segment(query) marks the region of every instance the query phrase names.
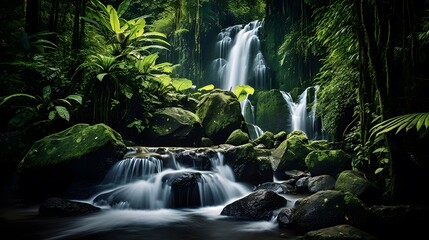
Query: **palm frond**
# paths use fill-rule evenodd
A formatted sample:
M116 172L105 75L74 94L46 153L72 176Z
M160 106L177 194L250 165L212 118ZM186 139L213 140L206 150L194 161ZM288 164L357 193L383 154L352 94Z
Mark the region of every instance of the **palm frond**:
M411 114L401 115L386 120L379 123L372 127L370 131L371 133L371 138L374 134L376 136L396 130L395 134L398 134L401 130L405 130L407 133L411 129L415 128L419 132L423 126L427 129L429 126L429 113L413 113Z

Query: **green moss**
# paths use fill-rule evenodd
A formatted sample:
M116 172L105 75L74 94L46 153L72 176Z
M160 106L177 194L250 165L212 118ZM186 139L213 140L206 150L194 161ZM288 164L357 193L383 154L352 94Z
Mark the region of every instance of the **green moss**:
M248 134L243 132L242 130L238 129L236 130L234 130L228 138L225 143L228 144L234 145L236 146L248 143L250 139Z
M88 124L77 124L63 131L45 137L35 142L32 147L20 163L19 166L19 170L36 167L47 167L59 164L65 164L76 159L80 159L87 154L94 152L101 148L108 147L120 149L121 148L125 148L121 135L103 123L91 126Z

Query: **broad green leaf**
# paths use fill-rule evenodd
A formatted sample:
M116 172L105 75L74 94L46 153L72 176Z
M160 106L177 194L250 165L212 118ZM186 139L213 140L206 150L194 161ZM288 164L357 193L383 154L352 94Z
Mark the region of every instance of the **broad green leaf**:
M118 15L119 17L123 15L129 7L131 2L130 0L124 0L118 7Z
M80 104L82 104L82 96L73 94L71 95L69 95L65 98L68 99L73 100L79 103Z
M374 173L377 174L383 171L385 169L383 168L377 168Z
M241 102L245 100L248 95L252 95L254 92L254 88L248 85L239 85L235 87L234 93L237 97L239 102Z
M100 73L102 74L97 74L97 79L101 82L102 82L105 76L109 74L107 73Z
M68 121L70 120L70 116L68 111L65 107L61 106L55 106L55 109L59 116L64 119Z
M176 78L178 79L173 79L173 81L171 82L173 86L176 90L177 91L183 91L188 89L192 87L192 81L188 79L184 78Z
M56 103L54 104L61 103L68 106L72 106L72 104L68 101L65 99L57 99L52 102Z
M117 34L122 33L123 31L121 28L119 18L115 9L112 7L109 12L110 16L110 24L112 28L113 31Z
M133 94L133 90L129 85L125 84L123 85L122 85L120 89L122 93L123 94L124 94L127 99L131 99L134 93Z
M49 120L53 120L55 117L57 113L57 111L55 110L53 110L49 112L48 117Z
M21 97L29 98L35 100L36 100L36 97L33 96L28 94L20 93L16 93L18 94L13 94L3 98L4 99L0 102L0 106L7 102L8 101L14 98Z
M145 56L141 59L137 60L135 64L136 67L139 72L144 74L148 73L150 68L155 65L156 59L158 58L158 54L156 53L153 54Z
M372 152L374 153L388 153L389 152L387 148L383 147L379 148L377 148L377 149Z
M163 74L161 75L160 75L154 78L153 79L158 82L164 87L168 86L171 82L172 80L170 76L168 75Z
M50 85L48 85L44 87L43 90L43 98L46 102L47 101L50 99L51 93L51 89Z
M209 84L209 85L204 86L198 89L198 91L208 91L213 90L215 86L213 84Z
M91 2L95 7L99 8L99 9L107 14L108 12L105 5L98 0L91 0Z

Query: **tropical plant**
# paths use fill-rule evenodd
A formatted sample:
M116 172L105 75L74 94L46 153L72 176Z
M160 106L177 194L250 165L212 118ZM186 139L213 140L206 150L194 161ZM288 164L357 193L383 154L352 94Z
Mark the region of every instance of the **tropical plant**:
M419 132L419 131L423 130L422 126L427 130L429 127L429 113L424 112L422 113L414 113L397 116L383 121L377 124L371 128L371 137L374 136L376 137L385 133L388 133L396 130L395 134L398 134L402 130L408 131L414 128ZM424 135L427 131L423 131Z
M16 109L15 115L9 121L9 127L14 129L18 128L22 128L26 126L33 125L33 126L46 121L50 122L58 118L68 121L70 120L70 110L77 106L71 103L74 102L80 105L82 104L82 96L74 94L69 95L64 98L53 98L52 90L50 85L43 87L42 95L32 95L24 93L17 93L2 97L1 98L0 107L8 105L8 103L15 101L24 105L16 104L9 105L9 107Z
M168 49L169 43L165 40L166 36L161 33L153 31L145 32L146 23L145 16L141 16L130 20L125 20L122 16L130 6L131 0L124 0L116 9L111 5L105 5L98 0L91 0L91 7L88 8L87 17L83 17L84 20L94 27L99 34L104 37L108 44L112 46L113 51L113 55L118 56L120 55L125 56L130 54L139 56L143 53L148 53L150 49Z
M234 93L237 97L239 102L241 102L245 100L248 96L249 95L253 95L255 90L254 89L254 88L249 85L239 85L235 87Z

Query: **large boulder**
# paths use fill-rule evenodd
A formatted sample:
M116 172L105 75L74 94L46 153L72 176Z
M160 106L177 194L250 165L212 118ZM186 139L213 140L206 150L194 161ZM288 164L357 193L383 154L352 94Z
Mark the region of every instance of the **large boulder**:
M273 211L280 208L286 206L287 200L283 197L272 191L268 190L258 190L236 201L225 206L221 212L221 215L229 216L240 219L249 220L264 220L269 221L273 216Z
M120 134L104 124L88 125L90 124L77 124L67 129L62 131L45 137L35 142L20 163L18 167L18 182L23 197L29 200L41 200L48 197L85 198L92 194L92 187L100 182L113 164L122 158L127 150Z
M307 137L304 132L298 130L288 134L288 135L286 140L281 143L279 147L274 150L272 155L274 160L275 176L278 179L286 179L287 177L285 173L286 171L295 170L307 170L305 163L305 158L312 150L309 146L309 141Z
M353 194L362 200L365 204L369 205L373 205L381 202L382 198L382 194L380 189L373 183L367 180L363 174L363 173L353 170L346 170L341 172L336 180L335 185L335 189L338 190L352 193Z
M192 112L178 107L166 107L168 108L163 108L156 111L153 116L148 129L146 132L147 135L144 142L147 146L194 146L198 145L203 134L201 123L199 117Z
M223 144L235 129L241 129L245 132L248 132L245 122L244 117L242 116L240 104L236 96L230 91L226 91L216 90L218 91L213 91L204 96L198 105L196 113L201 120L205 135L209 138L216 144Z
M249 143L239 146L231 147L225 150L224 155L225 159L225 163L231 167L233 171L237 181L242 182L248 183L253 185L257 185L265 182L269 182L273 180L273 172L271 162L268 158L257 157L256 151L251 143Z
M249 134L244 132L240 129L235 129L228 138L225 143L228 144L237 146L240 145L248 143L250 141Z
M352 194L334 190L326 190L324 191L320 191L314 194L296 201L295 203L292 221L294 222L299 229L306 232L336 225L347 224L360 228L365 228L368 220L368 212L366 206L356 197Z
M286 130L287 129L291 129L290 125L291 125L289 118L290 114L289 108L280 91L276 89L274 89L267 91L258 91L254 97L257 100L256 105L256 123L258 126L266 131L270 131L274 133ZM282 115L278 116L280 112Z
M308 169L313 176L326 174L335 177L337 177L339 173L345 170L351 169L352 165L351 164L351 157L347 153L342 150L314 150L307 155L305 159L305 163Z

